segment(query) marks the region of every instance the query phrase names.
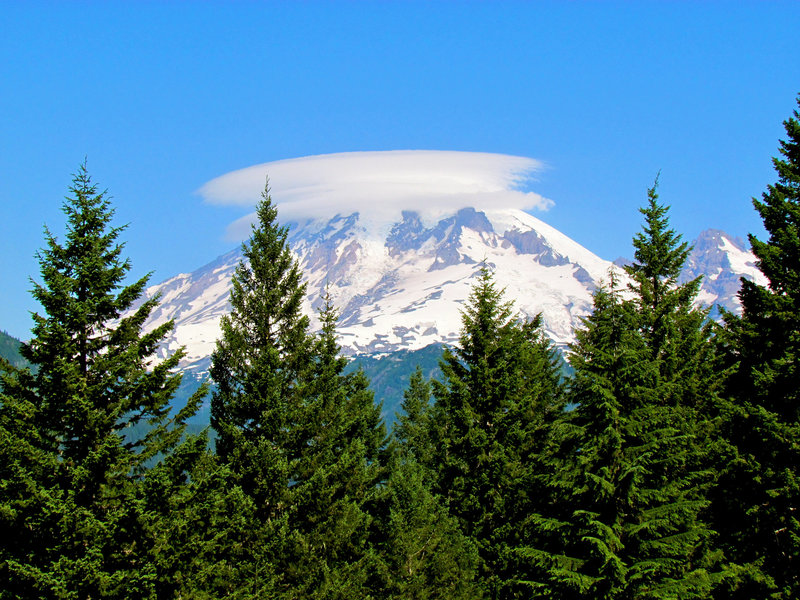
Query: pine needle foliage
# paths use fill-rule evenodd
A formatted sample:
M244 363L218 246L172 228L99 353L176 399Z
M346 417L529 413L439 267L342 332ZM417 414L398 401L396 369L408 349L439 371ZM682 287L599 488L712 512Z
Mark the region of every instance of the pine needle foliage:
M713 325L708 319L708 310L694 307L702 277L680 284L678 279L691 249L669 225L668 218L669 207L658 203L658 178L649 190L647 205L639 210L645 218L642 230L634 236L635 260L626 270L633 281L628 285L634 296L639 321L638 326L650 351L650 358L659 369L654 374L658 379L652 386L659 391L659 402L666 404L708 407L710 392L719 387L712 372L714 367L713 348L709 341L713 334Z
M380 597L420 600L474 600L483 597L481 589L474 580L478 558L476 545L462 534L456 520L449 514L441 497L431 491L429 472L415 460L397 455L392 465L389 479L380 492L381 506L380 517L376 524L376 546L379 552Z
M410 376L402 405L403 412L398 416L393 432L396 443L392 448L388 481L381 491L381 511L377 529L382 566L383 590L387 597L417 599L473 599L481 597L481 591L474 581L478 556L476 546L460 531L458 523L448 512L442 497L432 491L433 479L433 407L431 403L431 383L424 375L420 366Z
M345 374L347 363L336 340L337 313L328 301L320 316L322 330L317 336L309 333L309 319L300 313L305 290L299 266L287 243L288 228L280 226L267 186L257 207L252 236L244 246L244 259L235 272L231 294L231 314L222 319L222 335L212 356L211 374L218 387L212 397L212 426L217 430L217 454L231 475L230 484L240 487L253 506L250 527L259 542L249 546L241 560L260 573L265 583L259 592L275 598L340 598L369 597L377 587L378 560L372 539L377 489L386 480L387 438L380 407L375 405L367 378L361 371ZM246 593L250 581L244 580L236 593Z
M766 241L750 235L750 243L760 269L769 282L766 287L744 279L739 296L742 304L742 315L725 314L726 330L721 348L732 372L727 390L733 401L723 414L723 434L731 445L727 463L723 466L715 509L725 550L745 568L745 583L727 595L732 598L764 597L787 599L800 597L800 408L800 223L800 113L796 110L784 123L787 138L780 142L780 156L772 159L778 179L753 203L769 235Z
M290 483L298 456L294 438L300 412L297 377L308 368L311 343L307 317L300 313L305 291L299 267L287 243L288 229L277 223L277 209L270 198L268 182L258 205L250 239L243 244L243 259L234 273L230 297L231 311L221 319L221 336L212 355L210 374L216 385L211 402L211 424L217 434L216 454L230 475L229 486L238 486L254 508L250 518L251 543L247 544L240 559L253 574L258 574L258 584L252 578L239 582L238 593L252 593L254 584L262 594L276 595L283 587L283 574L276 571L278 558L285 553Z
M257 221L253 226L251 238L243 246L243 259L232 278L231 311L221 319L221 336L212 355L210 374L216 385L211 402L211 425L217 431L216 453L229 466L245 492L254 499L258 513L266 520L277 518L281 512L290 476L290 463L296 458L289 453L291 429L297 414L297 377L307 365L310 346L309 321L300 311L305 291L299 267L286 242L288 230L277 223L277 211L266 186L256 210Z
M433 459L433 452L431 435L432 401L431 382L426 379L419 364L410 377L408 386L403 395L404 399L401 405L402 412L397 416L394 429L394 436L399 446L399 451L406 460L412 460L422 465L431 467Z
M259 593L271 591L274 575L257 562L248 560L252 547L271 543L261 536L261 531L252 527L254 511L253 500L243 493L241 487L230 484L233 478L224 464L220 464L209 448L205 433L189 438L150 470L141 485L138 499L153 546L149 560L156 570L155 589L157 598L214 598L257 597Z
M387 476L387 437L379 405L375 404L369 382L362 372L344 373L348 360L342 356L336 337L337 313L327 295L320 315L321 331L315 338L311 353L311 365L300 381L300 413L295 425L292 475L288 521L290 545L284 558L292 598L349 598L366 596L378 561L371 539L377 491Z

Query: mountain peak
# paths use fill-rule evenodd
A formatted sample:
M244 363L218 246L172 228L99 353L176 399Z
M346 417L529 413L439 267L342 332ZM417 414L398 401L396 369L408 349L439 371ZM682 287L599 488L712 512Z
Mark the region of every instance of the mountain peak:
M316 311L326 290L340 311L339 335L344 351L351 354L420 349L433 343L453 343L458 337L461 325L460 308L468 297L483 260L494 268L497 280L522 316L530 318L541 312L546 331L555 342L565 344L572 340L573 328L591 310L592 292L613 266L529 214L516 209L485 210L465 206L428 221L416 210L402 211L395 222L381 224L359 212L292 223L288 240L303 269L309 294L304 309L316 324ZM238 249L189 274L181 274L147 290L150 295L161 292L163 300L147 327L173 318L177 326L169 342L169 351L185 344L188 362L201 369L218 335L219 319L228 309L229 280L241 255Z
M694 243L679 281L684 282L703 276L697 300L703 304L715 307L712 312L717 315L716 305L720 305L731 312L739 313L742 308L737 294L741 286L741 278L752 280L762 285L766 285L766 280L758 268L755 256L747 250L745 242L739 238L717 229L706 229L700 233Z
M748 250L746 242L740 238L729 234L719 229L707 229L700 232L697 238L694 242L693 246L703 251L712 250L716 248L720 248L724 246L725 240L737 250L741 252L747 252Z

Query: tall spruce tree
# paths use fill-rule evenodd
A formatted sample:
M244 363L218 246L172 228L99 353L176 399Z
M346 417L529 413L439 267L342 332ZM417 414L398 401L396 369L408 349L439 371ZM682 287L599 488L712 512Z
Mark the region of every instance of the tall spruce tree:
M234 275L231 296L232 312L222 320L222 336L212 357L211 374L218 386L212 398L212 425L218 431L217 450L220 458L233 474L232 483L239 485L253 503L251 552L241 559L262 577L262 584L247 591L285 598L336 598L367 597L375 588L378 559L371 539L377 490L386 477L386 430L364 373L344 374L347 360L341 356L335 333L337 316L329 302L321 314L322 332L315 337L308 332L308 319L299 312L305 291L298 265L287 244L287 229L277 224L277 211L266 188L257 209L257 220L250 241L244 245L245 258Z
M478 556L475 545L460 531L457 520L449 515L441 497L430 490L429 471L412 458L396 455L392 464L389 478L380 491L379 517L374 526L378 556L379 592L375 597L415 600L432 599L451 600L474 600L483 597L481 587L474 580Z
M430 422L432 410L431 399L432 392L430 380L426 379L419 364L410 377L408 387L404 392L404 399L401 405L402 412L397 415L393 433L399 445L399 451L406 460L412 460L428 468L432 467L433 453Z
M252 560L252 544L261 541L253 531L255 509L252 499L237 485L231 483L234 479L226 464L220 464L210 448L205 433L188 438L149 470L140 486L138 505L145 516L144 523L152 543L148 559L154 570L153 583L156 598L251 598L264 591L272 580L268 573L258 571L258 563ZM271 548L265 548L260 551L266 555Z
M668 225L666 208L658 204L655 186L649 190L643 232L635 237L636 261L628 271L632 281L627 292L620 291L617 277L612 274L611 285L595 292L593 312L578 332L569 359L575 371L569 398L577 407L557 428L552 454L551 503L545 514L533 514L530 519L532 545L518 553L532 562L530 587L543 597L608 599L637 598L706 598L721 579L716 555L709 546L714 534L703 520L709 477L704 442L709 425L701 392L711 393L712 374L704 362L711 352L710 330L704 324L706 312L692 308L698 281L678 285L676 280L688 251Z
M766 287L744 279L739 296L742 303L742 318L726 313L726 332L723 349L732 371L727 390L735 402L724 411L723 435L731 442L730 454L720 479L715 509L725 551L746 568L747 580L736 590L726 591L726 597L737 598L763 597L786 599L800 597L800 369L798 365L800 354L800 115L797 110L784 123L787 139L780 142L780 157L772 159L779 180L753 203L764 223L769 238L764 242L751 234L750 241L760 269L769 282Z
M454 350L446 350L440 364L444 380L432 382L436 401L429 422L432 427L434 483L433 491L444 497L451 515L455 516L465 534L477 545L480 556L478 579L488 597L514 597L517 592L517 569L507 550L519 544L517 524L530 512L533 498L527 493L541 428L550 414L558 414L562 408L559 360L553 347L542 331L540 316L528 322L514 319L511 303L503 301L503 292L496 287L489 269L483 266L462 317L463 325L459 342Z
M152 460L175 445L182 434L181 423L196 409L202 390L173 421L168 418L168 404L181 380L173 371L182 355L181 351L160 363L154 359L156 348L173 325L169 322L144 335L141 327L158 300L154 298L133 307L144 291L148 277L124 284L131 265L122 256L123 245L117 241L123 228L111 226L113 211L104 191L99 193L83 164L75 176L62 208L68 220L63 244L46 228L46 247L40 251L41 282L34 282L33 293L44 312L34 314L33 338L20 350L33 368L15 369L5 364L0 382L0 460L3 484L0 488L0 594L4 597L128 597L132 588L142 597L154 595L156 570L149 560L152 546L137 499L137 489ZM136 423L147 423L147 433L139 440L125 435Z
M221 319L221 336L212 355L210 374L216 385L211 402L211 424L217 433L216 452L232 475L231 485L239 485L254 506L251 536L241 560L253 571L245 593L275 596L284 589L283 574L276 572L275 566L285 551L290 486L299 451L295 439L301 407L298 391L298 377L309 368L312 340L308 330L309 319L300 312L305 290L299 267L287 243L288 229L277 224L277 210L270 197L268 184L256 209L257 222L253 226L251 238L243 246L244 258L235 271L230 298L232 312Z
M648 204L640 210L644 217L643 230L634 236L635 261L626 269L632 280L630 286L637 307L638 325L657 371L652 374L658 378L652 385L658 392L658 401L664 404L682 405L707 409L714 390L720 387L714 372L714 346L710 342L713 332L713 325L708 319L708 311L694 306L702 277L680 284L678 280L690 251L688 243L681 241L681 236L668 226L668 206L658 204L658 179L648 191Z

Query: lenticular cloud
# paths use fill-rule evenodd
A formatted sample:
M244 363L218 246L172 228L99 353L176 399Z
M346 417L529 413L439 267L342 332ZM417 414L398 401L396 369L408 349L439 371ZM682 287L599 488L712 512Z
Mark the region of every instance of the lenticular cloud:
M525 188L535 174L544 168L544 164L534 159L500 154L443 151L386 151L330 154L270 162L227 173L207 183L198 190L206 202L222 205L253 206L259 198L268 175L273 200L278 205L281 221L325 217L358 212L363 216L392 219L406 209L433 217L465 207L480 209L512 208L547 210L553 202ZM229 227L229 236L244 237L250 229L245 225L253 220L249 215Z

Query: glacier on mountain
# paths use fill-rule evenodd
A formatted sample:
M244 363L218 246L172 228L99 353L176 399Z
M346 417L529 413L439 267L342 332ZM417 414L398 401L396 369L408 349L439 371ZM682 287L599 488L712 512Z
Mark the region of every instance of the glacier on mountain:
M743 241L720 230L709 229L702 232L695 241L679 281L684 282L700 276L703 277L697 299L698 303L714 307L718 305L738 315L741 310L741 305L737 295L741 285L740 279L744 277L765 287L769 283L757 266L755 256L747 249ZM712 316L719 316L715 307L712 311Z

